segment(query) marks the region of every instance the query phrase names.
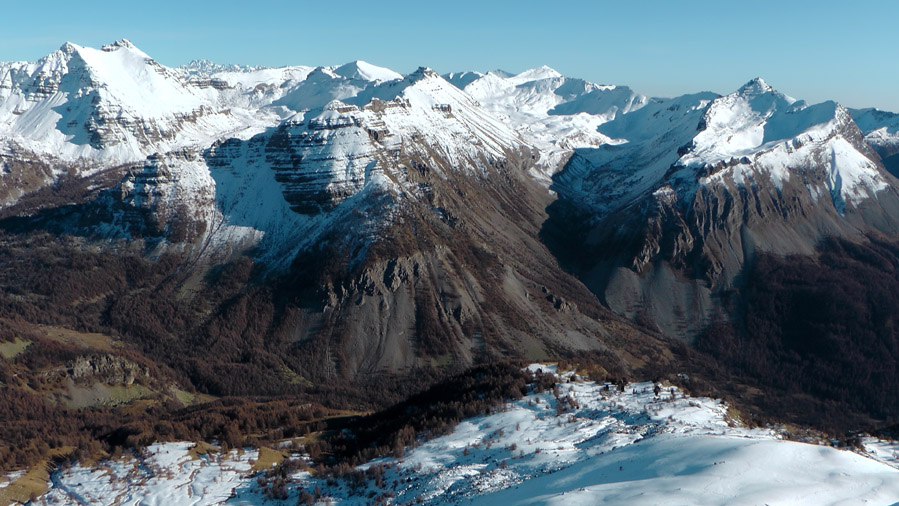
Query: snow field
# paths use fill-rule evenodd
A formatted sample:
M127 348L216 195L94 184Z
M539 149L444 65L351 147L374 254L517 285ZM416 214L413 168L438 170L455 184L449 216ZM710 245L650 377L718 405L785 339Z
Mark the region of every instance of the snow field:
M259 454L254 450L240 453L235 450L224 456L213 454L193 458L189 453L192 443L167 443L148 446L145 455L138 459L131 458L104 462L93 468L76 467L52 473L50 491L39 499L36 504L44 505L77 504L81 505L200 506L223 504L231 500L231 504L259 504L261 500L250 489L253 483L249 476L252 460ZM246 501L239 501L242 490L250 496Z
M324 490L322 504L363 505L380 498L394 504L421 501L426 504L575 504L811 504L889 504L899 501L899 445L867 437L862 453L784 440L776 430L743 427L728 417L728 406L718 400L688 397L676 388L665 387L656 395L653 383L630 384L621 392L613 385L585 382L566 372L553 390L530 394L494 413L462 421L453 433L423 443L400 458L381 458L359 467L363 471L378 466L383 480L352 484L350 480L328 480L303 471L292 476L296 488ZM152 445L141 459L106 462L92 468L74 467L53 473L50 491L37 504L171 505L258 504L265 502L249 470L256 451L190 458L190 442ZM555 373L554 366L534 365L530 368ZM297 501L293 494L286 504Z

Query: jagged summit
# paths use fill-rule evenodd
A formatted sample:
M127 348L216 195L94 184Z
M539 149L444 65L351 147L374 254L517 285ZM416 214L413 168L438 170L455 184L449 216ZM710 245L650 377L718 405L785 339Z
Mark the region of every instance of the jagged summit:
M742 86L738 92L742 94L753 93L757 94L760 93L765 93L775 91L762 77L755 77Z
M461 89L463 89L469 84L475 80L484 76L485 74L475 71L464 71L462 72L452 72L443 75L443 78L450 82L455 86Z
M58 51L70 54L76 50L81 47L70 41L65 41L60 47Z
M751 80L734 92L718 99L719 105L713 104L711 114L717 114L721 111L728 108L732 109L734 115L722 119L729 120L745 114L754 114L760 117L766 117L778 111L783 112L791 109L798 110L807 107L806 101L798 100L777 90L760 77Z
M232 64L220 64L207 59L194 59L188 63L179 67L177 69L193 74L197 74L210 75L218 73L231 72L251 72L266 69L266 67Z
M428 107L441 103L441 100L452 102L462 101L471 103L471 99L429 67L421 66L413 72L405 76L401 79L378 83L365 89L350 102L360 106L364 105L373 99L386 100L392 100L401 96L427 102ZM410 90L418 90L414 97L410 96Z
M429 78L440 77L439 74L429 67L425 66L419 66L414 72L410 73L407 77L413 82L420 80L424 78Z
M127 38L124 38L102 46L97 50L68 41L63 44L58 50L68 55L71 55L78 52L89 51L100 51L108 53L113 53L122 50L135 53L149 59L151 57L140 49Z
M885 111L874 108L856 109L850 111L853 119L862 130L867 135L877 132L877 135L894 136L899 136L899 113Z
M179 67L186 70L213 71L223 67L227 67L227 65L222 65L207 59L201 59L195 59L186 64Z
M129 49L138 49L128 38L123 38L112 43L102 46L101 50L108 51L114 51L122 48Z

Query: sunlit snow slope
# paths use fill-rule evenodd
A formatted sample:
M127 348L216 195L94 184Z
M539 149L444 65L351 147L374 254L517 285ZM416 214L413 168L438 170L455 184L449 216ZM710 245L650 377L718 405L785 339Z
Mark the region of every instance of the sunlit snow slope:
M597 131L597 127L645 106L651 100L625 86L599 85L581 79L566 77L550 67L543 66L512 75L499 71L483 74L475 72L451 73L444 77L480 102L483 106L517 130L530 142L540 149L544 172L534 175L541 178L551 175L575 148L602 145L614 141Z
M621 393L614 386L581 381L570 373L561 375L555 392L533 393L493 414L463 421L452 434L428 441L398 459L384 459L361 466L386 465L383 488L371 481L355 489L342 480L336 486L304 472L295 475L288 503L294 503L300 487L308 492L320 486L324 494L320 504L370 504L375 496L394 504L417 502L428 504L615 504L628 505L639 504L889 504L899 501L899 447L894 443L867 439L868 454L785 440L774 430L745 428L728 416L728 407L717 400L687 397L677 389L663 387L657 396L652 383L629 384ZM255 489L247 460L254 453L192 460L187 454L188 444L153 445L141 465L126 461L87 469L78 467L53 474L52 491L40 499L38 504L262 504L262 495ZM554 371L554 366L532 365L532 370Z

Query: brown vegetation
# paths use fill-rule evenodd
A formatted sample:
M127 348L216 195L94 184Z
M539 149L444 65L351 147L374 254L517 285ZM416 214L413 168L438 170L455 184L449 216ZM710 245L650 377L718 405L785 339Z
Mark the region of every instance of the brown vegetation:
M743 319L738 325L716 324L697 341L697 348L720 362L720 369L710 372L715 361L706 356L705 377L720 384L716 389L736 391L726 385L742 384L755 387L756 395L744 387L743 402L769 418L800 423L834 432L869 430L895 423L899 418L899 333L896 326L899 321L899 247L885 242L873 242L863 245L828 239L816 257L792 257L760 256L748 275Z

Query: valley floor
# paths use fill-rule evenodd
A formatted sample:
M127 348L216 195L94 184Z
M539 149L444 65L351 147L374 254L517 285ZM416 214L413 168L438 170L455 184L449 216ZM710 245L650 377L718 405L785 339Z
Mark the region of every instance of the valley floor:
M652 383L629 384L622 393L614 386L581 381L569 374L560 376L555 389L531 394L508 404L501 411L461 422L453 434L429 440L400 458L382 458L360 467L355 479L327 480L305 472L293 473L286 504L296 504L301 489L311 501L318 486L320 504L362 505L382 501L393 504L421 502L428 504L623 504L893 504L899 501L899 444L871 439L864 440L864 452L784 440L775 430L743 428L722 402L706 398L692 398L673 388L662 388L657 396ZM252 466L259 452L250 451L193 456L190 442L152 445L140 458L106 462L93 467L73 467L51 473L50 491L36 500L35 504L172 505L252 505L273 502L262 494ZM531 368L554 372L554 366L535 366Z

